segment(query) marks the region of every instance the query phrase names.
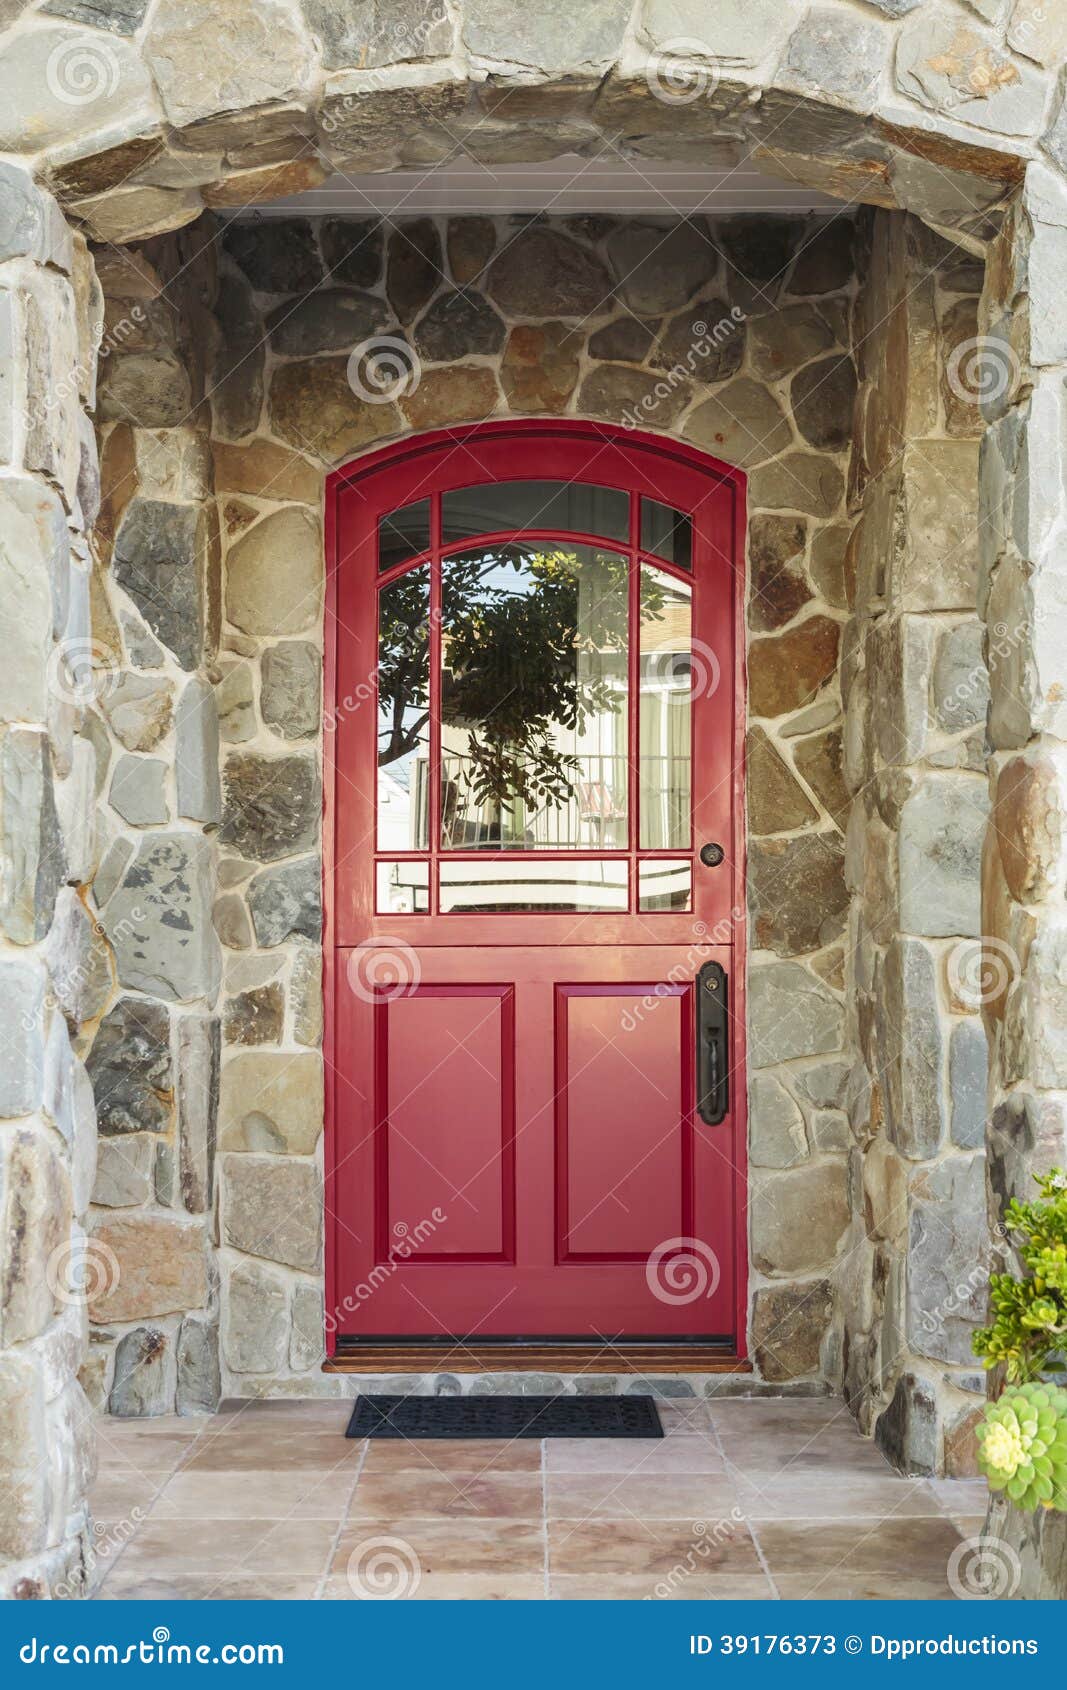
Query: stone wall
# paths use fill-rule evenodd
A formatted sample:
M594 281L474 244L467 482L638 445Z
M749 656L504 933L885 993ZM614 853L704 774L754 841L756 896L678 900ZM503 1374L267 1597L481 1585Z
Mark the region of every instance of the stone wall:
M112 953L112 975L84 1033L99 1125L99 1151L91 1223L95 1245L117 1263L114 1278L90 1302L92 1349L86 1375L94 1401L120 1416L209 1410L219 1402L218 1301L214 1256L214 1166L220 1047L220 949L211 921L217 874L214 834L221 820L218 719L211 680L219 636L219 564L204 367L211 350L214 273L210 245L203 230L162 239L137 255L105 250L95 256L107 302L97 406L104 500L94 536L93 607L96 709L93 720L102 855L91 898Z
M760 218L680 224L472 218L402 222L389 231L360 221L238 220L219 230L215 299L218 357L210 375L215 490L223 552L221 645L213 668L222 746L223 805L214 922L224 952L218 1227L224 1387L236 1394L340 1388L322 1377L320 877L322 502L325 472L368 447L408 431L505 415L574 415L674 433L749 471L751 1049L753 1337L758 1370L773 1384L826 1382L837 1352L820 1353L831 1323L833 1267L847 1226L843 1046L844 822L838 653L844 612L845 470L854 376L848 352L853 295L852 218L826 222ZM169 834L167 716L147 749L125 749L108 790L124 862L139 838L127 880ZM103 404L121 403L126 422L111 426L104 455L106 484L133 437L161 450L160 373L130 341L109 357ZM148 1143L168 1128L153 1085L113 1148L122 1175L135 1148L147 1171L108 1194L145 1252L174 1231L148 1181ZM112 564L109 592L125 629L143 640L131 578L150 602L165 559L142 542L132 578ZM393 399L375 391L368 372L377 351L401 360L404 379ZM133 962L141 990L160 991L159 931ZM139 696L171 695L151 657L140 659ZM110 1013L129 1064L130 994ZM130 655L102 707L113 716L129 685ZM114 556L123 557L138 503L122 510ZM123 905L110 874L103 889L105 925ZM140 603L161 642L176 638ZM139 808L146 781L156 807Z
M86 1339L83 1282L109 1278L113 1264L85 1241L84 1224L94 1177L96 1137L92 1090L72 1036L109 989L107 959L85 899L97 858L93 807L96 754L88 710L92 670L86 528L95 518L98 498L96 449L86 413L94 397L94 342L101 301L83 238L72 235L53 200L36 190L26 172L0 163L0 1021L0 1598L80 1594L90 1554L85 1495L96 1459L91 1410L77 1378Z
M986 725L988 682L976 605L980 541L977 513L979 390L987 375L976 334L983 267L911 219L876 213L866 219L856 343L860 374L850 475L850 504L856 516L848 551L849 627L845 645L846 774L853 797L845 861L852 898L848 996L851 1040L861 1059L850 1086L852 1226L848 1271L842 1275L845 1396L861 1424L906 1471L962 1473L974 1464L973 1429L985 1380L971 1357L970 1336L985 1311L984 1151L987 1051L979 1010L982 974L979 863L988 810Z

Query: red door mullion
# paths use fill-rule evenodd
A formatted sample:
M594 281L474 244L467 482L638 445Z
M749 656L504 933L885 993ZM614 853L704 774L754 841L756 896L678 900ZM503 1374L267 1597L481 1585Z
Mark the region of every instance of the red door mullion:
M431 554L429 642L430 646L429 703L430 718L427 838L429 846L429 910L432 917L439 915L439 880L438 867L441 842L441 730L440 707L442 659L441 644L442 624L441 494L433 493L430 504L430 530Z
M638 868L640 777L640 592L641 581L639 557L640 525L640 495L632 489L630 493L629 602L627 663L628 685L628 821L629 869L629 912L634 915L638 909Z

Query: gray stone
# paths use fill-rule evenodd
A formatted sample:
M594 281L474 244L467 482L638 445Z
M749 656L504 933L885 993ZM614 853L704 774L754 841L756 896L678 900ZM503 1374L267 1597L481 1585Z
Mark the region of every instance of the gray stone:
M753 67L779 44L789 27L790 14L773 0L744 0L743 4L719 4L710 16L707 0L643 0L639 15L639 32L652 48L681 59L708 60L725 71L735 66Z
M770 463L761 465L750 475L748 485L750 504L753 509L796 510L818 517L831 517L837 512L844 492L844 481L841 471L833 460L824 455L791 452Z
M103 858L92 883L92 893L98 909L102 909L120 882L134 853L134 844L123 836L113 841Z
M39 9L42 13L62 17L122 36L135 35L147 12L151 0L45 0Z
M345 218L337 220L325 220L320 227L320 236L327 277L333 284L343 284L360 289L373 288L381 278L384 256L384 229L381 221Z
M253 698L252 667L248 662L239 662L225 670L216 690L216 699L221 738L228 743L243 743L255 736L257 725Z
M879 79L891 48L892 38L884 25L832 7L816 5L810 8L792 34L775 80L777 86L846 105L853 111L869 111L874 103Z
M187 419L193 402L188 369L172 351L132 353L109 356L101 371L97 413L101 420L123 422L146 428L171 428L181 426Z
M133 827L165 823L170 819L166 791L167 764L161 759L126 754L118 759L113 772L109 794L109 802L114 810Z
M57 898L55 916L44 947L54 997L64 1015L74 1025L93 1020L102 1012L112 988L109 953L101 932L82 900L72 888L64 887Z
M129 751L146 751L152 749L169 730L171 724L173 695L170 683L163 679L153 679L132 674L121 674L102 691L101 705L114 734Z
M218 988L221 966L219 949L210 917L213 878L211 846L202 836L178 832L153 834L142 839L136 856L101 918L115 952L120 983L126 987L170 999L213 998Z
M170 1123L174 1080L171 1066L169 1013L163 1005L140 999L121 997L100 1023L86 1063L94 1091L99 1132L104 1136L166 1131Z
M791 1380L819 1372L821 1345L832 1317L833 1295L829 1281L820 1279L803 1285L762 1288L755 1293L752 1312L752 1339L756 1364L763 1379L772 1382Z
M740 375L694 410L686 419L685 436L742 468L750 468L784 452L791 446L793 438L789 424L777 399L764 384ZM795 505L799 502L794 498L789 502Z
M247 908L243 898L238 893L228 893L217 898L214 903L212 913L215 929L221 943L229 949L242 950L251 948L253 936Z
M920 447L906 446L903 454L902 511L898 513L895 533L901 537L899 555L895 558L891 594L895 601L908 610L960 610L973 613L977 598L979 524L974 521L975 490L978 484L978 441L959 439L955 440L924 440Z
M687 406L693 393L689 384L673 372L661 376L626 366L602 364L593 368L583 381L578 400L578 410L629 427L669 427Z
M157 1327L139 1327L121 1337L116 1349L113 1382L108 1403L109 1413L117 1417L150 1417L172 1412L175 1392L175 1361L166 1333Z
M365 340L381 333L389 321L389 312L383 300L370 294L330 288L316 291L294 303L286 303L276 308L266 321L272 350L280 356L304 358L321 352L349 351Z
M222 1212L222 1236L225 1243L245 1252L309 1272L315 1272L320 1265L322 1217L321 1180L314 1164L298 1160L248 1155L226 1156Z
M786 1171L762 1174L750 1193L752 1259L762 1273L792 1273L813 1271L831 1264L850 1222L845 1165L841 1160L811 1164Z
M919 940L897 936L886 951L878 1030L879 1054L884 1077L887 1128L890 1139L908 1157L918 1160L936 1155L944 1136L944 1038L940 1019L936 960L930 948Z
M1031 136L1040 130L1048 80L1041 73L1004 53L992 31L966 25L959 17L926 9L921 16L909 20L898 36L895 59L895 86L923 106L953 119L1006 136Z
M14 1117L32 1113L42 1103L44 1078L44 1047L42 1033L45 975L39 963L9 960L0 958L0 1023L7 1028L17 1028L20 1036L9 1040L5 1059L0 1065L0 1117Z
M206 525L200 507L134 498L126 508L114 542L113 569L117 581L129 594L153 632L188 671L197 667L202 650L201 607L201 573L207 544Z
M257 292L280 294L306 294L323 280L324 270L312 225L305 219L271 219L261 221L235 221L228 224L222 238L223 246Z
M101 1137L97 1149L96 1175L92 1193L92 1202L99 1206L116 1208L139 1207L149 1202L152 1197L156 1139L148 1134L133 1134L122 1138Z
M820 1109L836 1109L845 1107L851 1064L847 1057L836 1061L830 1061L811 1066L791 1075L792 1082L801 1096Z
M611 278L599 260L561 232L534 225L516 236L492 263L487 277L487 292L509 317L543 316L546 299L551 300L553 316L586 318L589 314L609 311L613 294Z
M718 253L701 220L691 220L665 227L628 221L618 223L607 241L607 250L615 275L618 294L628 307L641 315L678 310L715 276L719 261ZM716 317L725 311L714 301Z
M36 730L8 728L0 747L0 864L3 870L0 894L0 923L9 939L18 944L30 944L45 937L52 921L57 895L68 871L54 795L51 759L47 736Z
M438 3L427 6L424 0L302 0L306 17L322 44L322 62L326 69L335 70L353 67L368 69L431 58L450 52L453 28L444 6Z
M938 641L932 676L934 701L938 724L945 732L956 733L985 722L989 701L989 679L982 648L983 632L981 621L975 618L946 631Z
M290 1341L289 1362L292 1369L298 1372L306 1371L320 1363L325 1356L324 1333L324 1315L322 1293L317 1285L301 1283L294 1286L292 1298L292 1328Z
M589 338L588 351L591 359L641 363L649 352L656 338L655 324L641 321L628 314L598 330ZM669 357L668 366L676 360Z
M949 1067L951 1110L951 1134L953 1143L964 1149L979 1149L984 1146L987 1109L988 1048L985 1030L979 1017L973 1016L954 1025L950 1040Z
M749 1088L749 1145L751 1161L754 1165L777 1168L791 1167L810 1159L803 1115L797 1104L779 1080L767 1074L756 1073L752 1076Z
M154 1191L156 1203L165 1208L174 1208L177 1192L177 1171L173 1145L168 1142L158 1141L157 1145L154 1172Z
M507 334L503 320L481 295L458 290L439 294L418 322L413 332L414 347L419 357L430 363L449 363L473 356L489 356L501 351Z
M812 304L805 304L787 306L753 319L749 327L753 368L758 375L769 380L776 380L817 356L830 350L834 343L834 336L824 317Z
M915 1177L910 1193L906 1323L909 1343L916 1353L962 1367L972 1361L971 1334L986 1316L988 1281L984 1156L952 1156Z
M65 575L69 548L58 502L46 487L25 477L3 474L0 478L0 632L6 657L0 677L0 720L40 722L44 716L52 631L62 632L58 587L61 573ZM55 679L62 689L88 704L92 681L85 673L85 653L71 653ZM3 325L0 321L0 407L4 404L5 364ZM11 455L15 446L3 447L3 418L0 414L0 460ZM0 312L7 296L0 292Z
M906 1372L898 1381L890 1404L878 1417L875 1428L875 1442L892 1465L900 1472L911 1475L932 1475L936 1473L938 1462L938 1431L936 1397L931 1382Z
M6 38L0 73L0 152L37 153L57 145L74 142L80 135L105 132L111 125L126 127L128 132L151 125L155 117L150 79L138 53L127 41L68 26L53 26Z
M299 1044L316 1047L321 1045L323 1036L322 967L321 953L316 941L313 945L300 945L293 959L290 980L293 1035Z
M577 11L564 0L544 0L535 8L502 3L498 0L467 0L463 9L462 38L469 52L478 59L541 73L598 74L606 70L619 54L631 7L628 0L590 0Z
M820 450L839 451L848 445L852 431L852 415L856 389L856 372L851 358L846 355L817 361L805 366L792 380L790 391L793 414L797 428L809 444Z
M980 859L989 806L985 780L946 773L929 775L904 803L900 816L899 841L900 917L904 932L932 936L977 936L981 931L980 894Z
M268 648L263 654L261 672L261 710L264 722L283 737L291 740L316 734L321 724L321 684L322 658L317 646L305 641L287 641Z
M177 805L179 816L213 826L220 822L222 808L219 763L219 722L214 692L207 680L199 676L189 680L180 697L175 719L176 735L175 761Z
M269 949L295 937L302 937L317 943L321 934L321 866L318 857L310 856L274 869L265 870L254 878L249 889L248 899L257 945Z
M219 842L262 862L295 854L316 844L321 801L320 781L314 758L305 756L268 757L251 753L232 753L227 759L224 772L225 804Z
M815 1055L840 1049L843 1042L843 1007L835 994L799 963L753 964L749 977L750 1056L754 1068L803 1056Z
M158 669L165 665L165 655L163 649L150 633L140 617L133 613L120 608L120 620L126 647L131 664L137 669Z
M46 214L44 201L30 174L21 168L4 162L0 167L0 262L19 257L43 258L46 239Z
M153 11L142 51L155 79L168 121L179 128L222 114L293 100L307 88L315 68L312 45L295 0L229 0L225 14L208 14L189 0L160 0Z
M218 332L215 343L211 385L211 403L216 432L224 439L239 439L255 431L259 422L263 404L264 334L251 289L242 276L225 272L220 276L214 311Z
M177 1114L182 1199L187 1213L210 1213L212 1206L218 1106L221 1040L219 1017L213 1013L179 1016L176 1036Z
M181 1415L215 1414L221 1400L221 1376L219 1354L219 1329L217 1318L189 1314L182 1320L176 1351L176 1412Z

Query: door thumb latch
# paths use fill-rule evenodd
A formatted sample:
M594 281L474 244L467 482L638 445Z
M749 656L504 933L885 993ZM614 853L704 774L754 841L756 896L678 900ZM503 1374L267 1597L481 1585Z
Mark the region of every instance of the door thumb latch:
M702 965L697 976L696 1015L697 1111L704 1124L715 1125L722 1121L727 1112L729 1098L728 1059L728 981L725 969L718 962L710 961Z

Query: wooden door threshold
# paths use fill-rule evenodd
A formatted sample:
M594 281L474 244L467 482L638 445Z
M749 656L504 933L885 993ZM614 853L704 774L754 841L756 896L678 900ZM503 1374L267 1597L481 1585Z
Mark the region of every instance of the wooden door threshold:
M658 1373L735 1374L746 1375L752 1372L751 1364L720 1346L684 1344L602 1345L544 1344L516 1345L456 1344L362 1345L325 1360L322 1372L343 1374L540 1372L649 1375Z

